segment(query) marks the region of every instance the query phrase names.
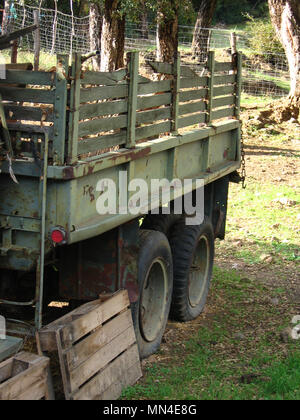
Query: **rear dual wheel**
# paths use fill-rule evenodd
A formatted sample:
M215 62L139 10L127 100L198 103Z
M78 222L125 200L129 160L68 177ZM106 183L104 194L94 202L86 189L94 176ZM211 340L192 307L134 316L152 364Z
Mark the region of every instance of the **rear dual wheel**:
M168 319L171 302L173 283L173 269L171 249L167 238L163 233L154 231L142 230L140 233L140 247L138 269L139 291L139 298L137 302L132 305L132 314L140 356L142 359L156 352L160 346L162 338Z

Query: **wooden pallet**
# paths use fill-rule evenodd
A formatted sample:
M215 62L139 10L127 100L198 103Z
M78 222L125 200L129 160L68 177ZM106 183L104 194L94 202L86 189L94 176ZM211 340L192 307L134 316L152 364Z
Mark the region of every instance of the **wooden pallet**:
M117 399L121 394L123 388L132 385L142 376L139 355L132 321L128 291L123 290L118 292L103 302L99 300L86 304L40 330L37 337L40 354L52 351L58 351L65 396L66 400L90 400Z
M48 376L49 358L25 352L22 352L0 364L0 400L39 400L43 399L50 400L50 396L48 386Z

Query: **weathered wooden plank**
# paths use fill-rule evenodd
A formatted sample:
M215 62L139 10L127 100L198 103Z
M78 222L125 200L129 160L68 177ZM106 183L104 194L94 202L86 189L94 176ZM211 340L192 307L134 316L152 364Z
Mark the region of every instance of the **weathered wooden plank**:
M139 354L137 345L133 345L114 361L111 363L78 391L73 396L73 400L93 400L101 397L105 391L109 389L113 384L118 383L120 384L122 388L132 385L142 376L139 360Z
M78 155L80 156L86 154L92 153L102 150L126 144L126 131L118 134L110 135L100 136L79 141L78 146Z
M96 305L95 309L94 309L81 317L68 324L63 328L62 333L62 340L65 345L75 342L85 335L92 331L93 329L97 328L100 324L105 322L126 308L129 307L130 303L128 297L128 293L126 290L122 290L114 295L112 298L102 304Z
M235 112L234 108L232 107L228 108L226 108L215 111L212 112L212 120L215 120L231 116L234 116Z
M179 110L180 117L181 116L188 114L199 112L201 111L202 112L206 110L206 102L202 101L196 101L198 102L187 103L189 104L180 105Z
M149 137L154 137L171 131L171 121L167 121L161 123L149 125L144 127L137 128L136 131L136 138L137 140L146 139Z
M102 87L86 88L81 90L80 102L83 103L93 102L94 101L108 99L117 99L124 98L128 97L129 89L128 85L118 85L120 86Z
M194 114L190 116L186 117L181 117L179 120L179 128L184 128L190 126L197 125L195 124L205 123L206 119L206 113L201 113L197 114Z
M46 397L46 383L44 379L34 384L28 389L14 398L13 400L26 401L41 400L41 399Z
M174 135L178 135L178 130L179 108L179 96L180 92L181 74L181 57L179 51L177 55L178 56L174 59L173 68L173 76L174 80L172 88L172 96L171 115L172 119L171 130Z
M160 62L146 61L146 64L150 65L156 73L160 73L164 74L173 75L173 68L172 64Z
M192 90L182 92L181 91L179 96L180 102L184 102L196 100L205 99L207 95L208 91L207 87L202 89Z
M85 73L84 72L83 79L81 79L81 84L103 85L108 86L113 85L111 86L115 85L120 82L126 77L127 73L127 69L124 68L113 72L95 72L89 71Z
M4 400L21 399L20 397L24 391L31 393L34 384L38 381L42 381L44 384L43 396L45 396L45 387L47 376L46 369L49 364L49 359L46 360L28 368L21 373L9 379L5 382L0 385L0 400Z
M220 76L216 75L214 78L214 86L229 84L236 83L237 80L236 75L230 75Z
M40 85L51 86L53 83L53 73L44 72L38 71L33 71L11 70L6 70L6 79L0 79L0 86L3 84L18 84L35 85L33 86Z
M139 97L137 103L137 108L138 110L142 110L148 108L160 106L165 105L170 105L172 102L172 94L170 93L166 93L162 94L159 94L151 96L143 97Z
M185 89L197 87L201 86L202 87L207 87L208 85L208 77L199 77L195 78L181 78L180 81L180 87L181 89Z
M139 84L138 89L138 95L144 95L151 94L159 92L166 92L171 91L172 80L164 80L163 81L159 81L142 84Z
M56 73L55 82L55 91L54 114L54 127L53 150L53 161L55 165L63 165L65 162L66 136L67 116L66 110L68 93L67 88L67 80L64 78L61 79ZM57 56L57 66L60 64L66 74L68 73L69 61L69 56ZM75 128L77 121L73 120L71 124ZM72 142L72 137L69 137L69 142ZM78 92L78 98L79 96L79 90Z
M140 112L137 113L137 124L144 124L171 118L171 107L164 107L166 108L161 108L153 110L146 111Z
M216 62L215 65L215 72L226 72L234 69L233 63L231 62Z
M224 97L220 97L216 99L213 99L213 108L217 108L222 107L229 105L234 105L235 103L235 96L226 96Z
M80 138L83 137L109 131L123 128L127 128L127 122L128 118L127 115L120 115L122 116L103 118L99 118L97 119L79 123L78 137Z
M6 71L12 70L23 71L29 71L33 70L33 64L28 62L29 63L10 63L5 65L6 67Z
M129 67L129 89L128 104L127 135L126 148L134 148L136 143L135 137L136 121L136 114L138 97L139 69L139 52L132 52L127 55L128 59Z
M236 118L240 119L240 106L241 102L242 82L242 57L241 53L237 53L237 78L236 95L235 114Z
M173 75L173 66L172 64L160 62L146 61L147 64L151 66L156 73L160 73L169 75ZM180 72L183 77L193 78L197 78L198 77L197 73L187 66L182 65L180 69Z
M136 336L132 327L124 331L118 336L105 346L80 365L75 369L70 372L70 384L71 392L74 392L76 390L98 372L125 350L136 342Z
M214 51L210 51L208 55L208 70L210 74L209 83L208 90L209 88L208 95L207 105L207 109L206 124L210 124L212 120L212 104L214 93L214 88L215 68L215 53Z
M114 400L118 399L121 395L123 389L129 386L133 385L140 379L142 375L141 372L140 363L137 363L128 370L120 380L118 380L108 388L108 389L104 391L102 395L98 395L95 399L96 400Z
M236 87L235 85L230 85L226 86L219 86L214 88L214 97L223 96L235 93Z
M80 105L79 120L82 120L97 117L116 114L123 113L127 112L128 108L128 100L117 100L110 102L104 102L89 104L84 104Z
M32 107L13 105L9 104L5 104L4 106L6 118L9 120L16 120L35 121L52 122L54 121L53 108L45 107Z
M70 348L65 354L67 364L70 371L78 367L79 365L92 356L103 347L108 344L118 336L124 331L128 329L132 324L132 320L131 311L129 308L127 311L120 314L120 315L109 321L103 326L102 326L96 330L90 335L81 341Z
M29 89L13 87L9 87L5 86L6 87L1 87L1 92L3 100L14 102L29 102L47 104L54 104L55 98L55 92L53 91L41 89Z

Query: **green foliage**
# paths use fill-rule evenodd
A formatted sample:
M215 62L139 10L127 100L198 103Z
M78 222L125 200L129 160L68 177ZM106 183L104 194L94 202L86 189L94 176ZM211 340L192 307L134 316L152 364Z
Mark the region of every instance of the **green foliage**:
M214 24L218 23L231 24L237 24L247 20L246 13L250 14L256 18L266 17L268 14L268 5L267 0L218 0L216 8L214 20ZM198 0L194 0L195 6Z
M269 19L263 19L257 20L252 17L248 15L249 20L246 24L246 29L250 36L249 41L251 49L257 53L263 56L268 53L268 55L273 54L284 54L284 50L281 43L277 37L273 26Z

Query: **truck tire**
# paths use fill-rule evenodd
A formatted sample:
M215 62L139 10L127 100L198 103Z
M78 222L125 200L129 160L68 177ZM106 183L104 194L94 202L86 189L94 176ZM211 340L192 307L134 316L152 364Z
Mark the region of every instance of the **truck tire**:
M164 233L168 238L170 236L173 226L181 219L182 215L168 214L165 215L163 214L154 215L150 214L145 217L145 218L142 224L142 229L145 229L157 231Z
M139 299L137 302L132 304L132 316L138 345L141 358L146 358L157 351L161 343L162 338L168 319L171 303L173 283L173 269L171 249L168 240L165 235L159 232L145 230L141 230L139 243L140 247L138 263Z
M212 275L214 256L214 234L212 224L206 217L204 221L201 225L193 226L187 226L184 220L177 224L172 233L170 241L173 257L174 277L173 294L170 315L172 319L183 322L189 321L195 319L203 311L206 301L210 285Z

